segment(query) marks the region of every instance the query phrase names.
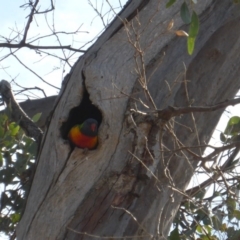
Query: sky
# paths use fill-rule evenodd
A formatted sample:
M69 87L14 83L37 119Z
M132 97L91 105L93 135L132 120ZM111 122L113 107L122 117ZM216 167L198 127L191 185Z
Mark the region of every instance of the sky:
M59 37L62 45L70 45L75 48L80 48L88 42L93 40L104 28L103 22L97 13L98 10L104 17L105 26L113 16L113 12L109 12L110 7L106 1L98 0L81 0L81 4L75 0L63 1L65 0L55 0L55 11L45 14L37 15L32 22L28 35L28 41L32 41L35 38L46 35L51 34L51 29L54 25L55 31L74 32L80 27L78 34L72 35L60 34ZM81 54L77 53L72 56L69 61L70 65L65 65L63 61L45 54L40 54L33 50L23 48L16 52L16 56L22 63L35 72L46 81L60 89L63 78L69 71L71 67ZM21 65L15 57L11 56L3 60L3 57L10 53L9 49L0 49L0 70L1 78L10 81L12 80L21 86L31 88L36 86L42 88L48 96L57 94L59 90L49 86L42 81L33 73L26 69L26 67ZM14 43L18 43L23 33L24 28L26 24L29 13L29 8L25 8L27 0L9 1L8 4L4 4L0 9L1 19L1 35L0 42L6 42L6 38L11 39L16 38ZM38 41L33 44L37 45L60 45L55 37L49 37ZM119 11L127 0L108 0L115 11ZM39 5L42 12L50 7L50 0L41 0ZM35 90L30 98L40 98L45 97L41 91ZM50 54L55 54L61 57L65 56L61 50L50 50ZM27 98L25 95L18 95L18 100L21 101ZM64 54L68 57L72 52L65 50ZM83 50L86 50L93 42L84 46ZM13 89L22 89L12 83Z

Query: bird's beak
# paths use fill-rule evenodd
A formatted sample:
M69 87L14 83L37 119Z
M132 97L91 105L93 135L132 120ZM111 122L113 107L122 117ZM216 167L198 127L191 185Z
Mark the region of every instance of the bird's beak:
M92 132L95 132L97 127L96 124L91 124L91 128Z

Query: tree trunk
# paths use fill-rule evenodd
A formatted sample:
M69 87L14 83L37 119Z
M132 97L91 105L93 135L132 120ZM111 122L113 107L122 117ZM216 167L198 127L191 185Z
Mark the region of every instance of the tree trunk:
M36 125L42 129L43 129L46 127L46 123L48 118L49 117L52 110L53 110L54 104L56 100L56 96L51 96L49 97L48 97L40 99L29 100L19 103L19 104L29 117L32 118L35 114L40 113L41 113L41 117L40 117L39 121L36 122Z
M184 191L193 175L198 163L182 151L172 152L182 146L196 146L207 142L224 109L209 113L189 114L171 120L166 126L163 120L158 128L152 121L141 121L141 111L147 113L170 106L206 106L234 97L239 87L240 42L239 21L240 14L239 7L228 1L199 1L195 8L200 20L200 31L193 56L188 56L186 48L186 38L177 37L174 33L167 29L170 21L174 20L174 30L181 29L187 31L188 27L184 25L179 15L181 0L168 9L165 8L166 1L147 0L129 1L120 15L121 19L127 19L125 26L118 16L99 39L75 65L71 72L70 77L60 95L39 153L38 164L25 211L17 230L17 239L94 239L90 235L119 237L128 236L142 236L142 239L165 239L183 196ZM78 121L85 110L90 117L89 107L100 123L98 148L92 151L75 148L72 150L66 138L66 133L71 123ZM81 102L87 101L86 90L92 103L100 110L101 114L89 105L85 109ZM148 83L147 88L143 87L145 79ZM150 107L145 108L141 102ZM135 114L131 114L134 108ZM183 145L179 146L179 140Z
M42 129L42 130L46 128L46 124L48 119L50 116L52 109L53 111L54 105L54 104L56 101L57 96L52 96L48 97L39 99L30 99L19 103L20 106L28 116L32 119L32 117L38 113L41 113L41 117L40 118L36 123L36 125ZM5 110L1 110L0 113L5 113Z

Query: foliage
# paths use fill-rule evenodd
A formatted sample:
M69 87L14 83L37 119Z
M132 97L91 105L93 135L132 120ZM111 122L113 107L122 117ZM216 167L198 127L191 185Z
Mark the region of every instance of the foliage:
M236 116L232 116L234 117L231 117L223 133L220 134L220 138L223 143L230 143L236 141L238 141L240 133L240 117Z
M25 136L23 132L20 128L17 123L11 122L5 114L0 114L0 170L1 202L0 209L1 213L0 218L0 232L10 235L12 234L20 218L25 205L27 193L28 193L30 185L30 179L33 171L35 155L36 155L36 143L31 139Z
M238 223L240 219L240 215L239 192L240 188L239 179L240 176L236 168L239 168L239 158L235 158L239 151L238 147L233 146L232 149L220 153L217 160L219 164L220 168L216 169L212 168L208 170L208 176L211 175L212 181L206 180L206 186L200 184L198 190L189 195L189 198L183 200L173 223L173 229L170 233L168 238L169 240L192 239L204 240L233 239L240 239L240 227ZM199 21L197 13L194 10L194 4L197 4L197 0L190 0L188 1L183 1L180 10L180 15L183 22L189 26L189 30L187 34L177 34L180 30L176 32L177 36L187 36L187 46L188 54L192 56L199 30ZM220 135L220 139L223 145L237 143L240 139L240 117L234 115L228 122L226 128ZM178 1L174 0L168 0L166 4L166 8L170 7ZM211 197L205 197L206 193L210 192L209 188L213 188ZM232 2L238 5L240 1L236 1ZM191 6L192 10L190 11L188 6ZM225 165L221 163L225 161Z
M189 55L193 55L191 54L193 53L195 44L196 38L198 34L199 28L199 22L198 17L195 11L193 11L191 19L189 31L189 35L187 40L187 44L188 50Z
M201 240L240 239L240 228L239 224L240 218L240 209L239 194L240 187L239 180L240 176L239 171L239 158L235 159L236 158L231 159L231 154L227 153L225 156L225 164L228 160L228 163L221 169L222 173L218 174L216 170L213 172L212 178L216 180L211 183L212 189L205 187L200 188L200 184L199 187L200 191L195 194L190 195L189 199L185 199L182 203L177 214L173 224L175 228L171 232L169 236L169 240L193 239L193 235L198 237L197 239ZM223 133L220 134L220 138L223 144L230 144L239 141L240 131L240 117L236 116L232 116L229 120ZM221 176L222 179L217 179ZM206 194L211 195L206 197Z
M194 4L197 4L197 0L189 0L189 5L192 6L193 10L192 11L192 15L188 7L188 5L185 0L183 2L180 9L180 14L181 18L185 24L190 24L187 39L187 46L188 54L191 55L194 51L195 44L197 36L198 36L199 28L200 25L197 13L194 10ZM168 1L166 4L166 8L168 8L172 6L176 1L177 0L168 0ZM240 2L240 0L233 0L234 5L235 4L239 4ZM182 30L177 31L178 32Z
M190 25L187 38L187 46L188 54L191 56L194 50L196 38L197 38L199 30L199 21L197 13L193 10L192 11L192 16L186 2L184 1L181 6L180 10L180 14L182 19L185 24L190 24ZM168 8L173 5L176 1L177 0L169 0L166 5L166 8ZM191 0L190 3L190 4L192 3L196 4L198 2L195 0L196 1Z

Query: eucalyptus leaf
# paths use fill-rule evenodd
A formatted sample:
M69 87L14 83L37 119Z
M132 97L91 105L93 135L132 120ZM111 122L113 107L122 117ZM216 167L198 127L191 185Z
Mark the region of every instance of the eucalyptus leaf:
M233 216L237 219L240 220L240 211L238 210L234 210L233 212Z
M234 116L230 118L225 129L224 134L234 136L239 134L240 132L240 117L236 116Z
M41 117L42 113L38 113L36 114L32 117L32 121L36 123L37 122L38 122Z
M181 240L177 226L170 234L169 238L167 239L172 240Z
M184 23L189 24L191 21L191 17L189 9L186 3L187 2L184 2L181 7L180 12L181 17Z
M19 222L21 216L20 213L13 213L15 214L11 214L10 217L12 221L12 223L16 223Z
M166 8L168 8L173 5L176 1L177 0L169 0L166 5Z
M197 34L198 36L199 28L199 21L198 16L195 11L193 11L191 19L190 30L189 28L189 33L188 33L190 38L196 38Z
M195 38L191 37L188 37L187 42L187 47L189 56L190 54L191 56L194 50L195 44L195 42L196 38L194 37Z

